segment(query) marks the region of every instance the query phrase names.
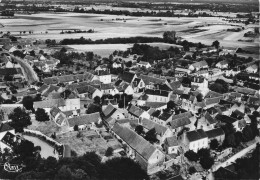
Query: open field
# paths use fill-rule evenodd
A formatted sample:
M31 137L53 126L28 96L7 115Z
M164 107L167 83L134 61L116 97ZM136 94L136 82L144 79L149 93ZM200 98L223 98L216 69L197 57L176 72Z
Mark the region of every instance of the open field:
M240 23L229 23L217 17L182 18L172 17L142 17L120 16L113 15L93 14L65 13L40 13L42 14L22 15L16 15L14 19L1 19L1 23L5 26L0 29L2 31L8 31L23 38L42 39L53 39L60 40L66 38L81 38L79 37L89 38L93 40L120 37L133 37L137 36L156 37L162 37L163 32L168 31L176 31L178 36L193 42L200 42L211 45L214 40L219 40L221 46L234 48L241 47L259 47L259 41L256 37L254 42L237 41L243 38L243 34L248 31L253 29L256 25L251 25L245 26ZM92 45L92 47L84 46L72 46L80 51L95 50L99 53L101 51L106 55L116 48L120 50L127 48L130 45L122 45L118 46L110 45L102 45L98 46ZM76 29L85 30L94 29L95 33L85 33L59 34L63 30L67 30L70 29ZM241 27L244 26L246 30L239 32L227 32L226 29ZM28 33L20 35L20 31L25 31ZM33 34L29 34L28 31L33 31Z
M91 44L87 45L68 45L66 46L73 49L73 51L83 52L87 52L91 51L95 54L97 54L104 57L108 57L111 54L116 50L126 51L127 49L132 47L134 45L132 44ZM173 44L163 43L145 43L147 44L154 47L159 47L159 48L164 50L169 49L172 45L174 48L174 45Z

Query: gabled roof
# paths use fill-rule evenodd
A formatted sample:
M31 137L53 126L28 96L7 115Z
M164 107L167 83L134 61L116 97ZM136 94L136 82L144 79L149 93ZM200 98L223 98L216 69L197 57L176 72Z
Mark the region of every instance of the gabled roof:
M131 83L132 82L134 77L135 77L135 74L133 73L127 72L125 72L120 75L120 79L126 82Z
M168 97L169 93L168 91L156 90L150 89L146 89L145 92L147 95L154 95Z
M192 116L191 112L184 112L186 113L181 113L173 116L172 119L173 120L185 117L191 118Z
M167 120L172 116L172 113L168 113L164 112L161 114L160 115L158 118L158 119L166 121Z
M65 106L65 100L63 99L50 99L48 100L35 102L34 101L33 106L35 109L40 108L52 108L54 106L58 107Z
M37 91L41 93L50 87L48 86L50 85L43 84Z
M159 102L145 102L145 106L152 108L157 108L167 105L167 103Z
M147 129L150 130L154 128L157 134L163 136L167 129L166 127L154 122L155 121L152 121L148 119L144 118L143 120L142 118L142 126Z
M227 60L223 60L219 62L216 64L224 65L228 64L228 61Z
M213 130L205 131L205 132L207 135L209 139L213 139L219 136L225 135L225 134L222 128L218 127L220 128L211 129Z
M247 101L248 104L256 105L260 105L260 101L259 97L257 97L249 96L249 97Z
M140 78L143 80L146 85L153 84L164 84L167 80L166 79L158 78L146 75L141 74L139 77Z
M47 92L46 90L42 95L46 97L51 93L53 92L57 92L60 88L59 86L50 85L48 89L47 88Z
M223 99L225 98L221 97L216 97L214 98L209 98L205 99L205 102L206 106L214 104L218 104L222 98Z
M43 79L43 82L48 85L53 84L58 84L58 78L56 77L51 77Z
M81 87L77 87L76 89L79 94L87 93L91 93L91 94L95 92L97 89L95 87L88 85Z
M171 136L173 137L167 137L165 141L165 145L166 144L170 147L174 146L178 146L179 144L176 136Z
M0 69L0 75L13 75L18 74L18 70L15 68L3 68L5 69Z
M125 142L132 148L147 161L148 161L153 154L156 150L156 148L142 137L138 135L138 134L126 127L123 127L117 123L113 126L112 131L116 134Z
M173 81L175 82L171 82L170 85L172 90L176 90L177 89L181 86L181 82L179 81Z
M206 60L202 61L191 64L194 68L200 68L204 66L208 66L207 62L205 61Z
M131 105L128 110L129 113L139 118L142 114L144 111L144 110L136 106L132 105Z
M202 139L207 138L207 134L201 129L196 130L187 132L186 133L187 137L190 142L196 141Z
M50 113L51 116L54 117L59 113L62 111L57 107L56 108L55 106L51 108Z
M110 104L108 104L108 105L103 111L104 116L107 117L112 115L117 109Z
M208 122L210 124L214 124L218 122L212 117L211 116L207 111L205 114L205 118Z
M190 124L191 122L189 118L184 116L185 117L177 118L179 119L175 119L171 121L170 120L170 124L173 129L177 129L177 128L185 126Z
M211 90L206 94L205 98L212 98L221 97L224 95L219 93L218 93L214 91L211 91Z
M225 123L230 123L231 124L237 121L237 119L224 115L218 114L215 116L215 119L221 121Z
M140 61L138 64L144 65L148 65L149 63L150 62Z
M3 132L9 131L15 129L13 128L6 123L0 123L0 133Z
M72 118L69 118L68 121L70 127L74 127L76 125L80 126L81 125L85 125L93 123L98 123L98 122L100 119L100 113L98 112L96 113L88 114L80 116L76 116Z

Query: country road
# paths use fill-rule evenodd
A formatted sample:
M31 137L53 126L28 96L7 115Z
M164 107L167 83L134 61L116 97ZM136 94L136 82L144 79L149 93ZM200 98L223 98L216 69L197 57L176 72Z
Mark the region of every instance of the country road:
M37 81L39 81L39 79L36 73L30 65L24 60L20 59L20 58L15 56L11 54L10 53L11 58L20 64L23 69L24 73L25 76L28 82L31 83Z

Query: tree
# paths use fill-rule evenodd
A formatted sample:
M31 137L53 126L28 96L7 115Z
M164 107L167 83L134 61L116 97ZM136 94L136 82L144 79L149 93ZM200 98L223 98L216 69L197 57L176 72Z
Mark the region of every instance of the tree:
M79 129L78 125L75 125L74 127L74 131L78 131Z
M206 157L210 157L210 150L206 148L202 148L200 149L199 149L197 153L199 157L199 158Z
M217 49L218 49L220 45L219 40L218 42L217 40L213 42L212 45L213 46Z
M35 149L34 146L34 144L30 141L26 140L22 140L21 143L16 146L15 146L14 150L15 154L19 154L22 157L32 157Z
M99 96L95 96L94 99L94 103L96 104L100 104L101 100Z
M165 42L167 42L171 43L176 41L176 32L174 31L167 31L163 33L163 38Z
M242 137L244 142L250 141L254 139L255 137L251 128L248 124L242 131Z
M214 139L210 141L210 148L214 150L218 148L219 144L217 140L218 139Z
M196 97L198 102L202 102L203 100L203 96L200 92Z
M150 129L146 134L145 137L146 140L152 143L158 142L156 135L156 131L155 128Z
M64 47L62 47L60 51L62 53L66 53L67 51L68 50Z
M197 153L196 153L192 150L188 150L190 151L186 151L184 155L189 161L196 161L194 162L198 161L199 157Z
M139 125L137 125L135 129L135 132L140 135L144 133L143 126Z
M51 120L49 118L49 116L44 109L40 108L37 108L36 113L35 111L35 116L36 120L42 122Z
M194 166L191 166L189 169L189 174L191 174L191 175L197 172Z
M22 101L23 106L28 110L32 110L33 109L33 105L34 99L30 96L25 96Z
M148 175L147 174L141 167L138 163L133 160L129 158L114 158L107 161L103 164L101 166L100 170L100 175L101 175L100 179L129 179L142 180L149 179Z
M29 114L24 111L26 110L24 110L19 107L17 108L15 108L13 112L9 115L9 118L13 121L9 124L18 132L22 132L24 127L26 127L30 125L31 125L31 119Z
M105 156L109 157L113 155L113 148L112 147L108 147L105 153Z
M207 170L211 168L214 163L214 159L211 157L207 157L209 156L205 157L207 156L200 158L200 163L202 167L203 168Z
M176 106L175 102L170 100L167 104L167 109L174 109Z

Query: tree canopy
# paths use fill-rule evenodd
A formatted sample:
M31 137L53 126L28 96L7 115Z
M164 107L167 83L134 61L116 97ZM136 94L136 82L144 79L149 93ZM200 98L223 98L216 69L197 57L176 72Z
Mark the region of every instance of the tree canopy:
M29 114L24 111L26 110L24 110L19 107L18 107L16 108L15 108L13 112L9 115L9 118L12 120L10 124L17 132L22 132L24 127L28 127L27 126L31 125L31 119Z
M49 118L49 116L45 110L41 108L38 108L35 113L35 116L36 120L42 122L51 120Z

